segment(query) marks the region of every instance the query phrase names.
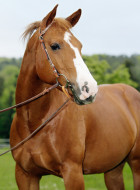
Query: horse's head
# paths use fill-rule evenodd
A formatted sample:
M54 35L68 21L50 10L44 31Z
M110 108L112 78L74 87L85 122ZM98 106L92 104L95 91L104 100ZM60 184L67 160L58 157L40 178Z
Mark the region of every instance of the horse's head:
M59 83L62 85L66 85L66 77L71 85L69 89L69 92L74 99L76 103L81 105L91 103L94 99L98 90L97 83L90 73L87 67L82 58L81 54L81 50L82 46L81 44L72 33L70 30L78 21L81 15L81 11L80 9L65 19L55 18L57 6L41 21L40 26L40 32L44 31L43 32L43 41L50 57L52 62L59 73L64 75L58 78ZM56 83L56 78L54 74L47 58L44 51L43 51L40 43L37 48L36 57L36 68L38 75L40 79L50 84Z

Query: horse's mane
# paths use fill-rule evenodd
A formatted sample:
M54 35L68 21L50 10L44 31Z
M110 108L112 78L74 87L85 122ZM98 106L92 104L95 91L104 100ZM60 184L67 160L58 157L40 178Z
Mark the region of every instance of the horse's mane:
M36 22L29 24L24 32L22 36L24 38L22 39L26 39L29 35L29 40L30 38L35 30L36 30L40 27L41 21L36 21ZM72 27L70 23L64 19L62 18L55 18L53 22L55 24L58 26L62 27L63 29L67 30Z
M37 30L40 26L41 21L36 21L36 22L29 24L24 32L22 36L24 40L29 36L29 40L35 30Z

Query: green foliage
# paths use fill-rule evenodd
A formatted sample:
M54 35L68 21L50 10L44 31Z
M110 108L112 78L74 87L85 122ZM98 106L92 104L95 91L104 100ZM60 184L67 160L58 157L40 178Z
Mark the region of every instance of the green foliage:
M132 86L136 88L138 86L137 82L135 82L131 79L131 75L128 68L127 68L125 64L120 64L117 68L113 69L112 68L110 64L105 60L100 59L98 55L93 55L95 56L83 56L83 58L87 65L91 73L98 83L99 84L107 84L120 83L124 83ZM105 56L104 57L105 59Z
M91 56L83 56L83 58L87 65L91 73L98 83L99 84L123 83L129 84L130 85L140 90L140 55L134 55L130 57L124 56L119 56L97 55L93 55ZM11 58L13 59L7 58L0 58L0 109L2 109L11 106L15 103L15 91L17 78L19 71L21 63L21 58L19 59ZM14 112L14 110L10 110L10 111L4 113L0 115L0 139L1 137L5 138L9 137L9 131Z
M138 88L140 91L140 55L136 55L138 56L133 56L129 59L131 60L127 60L127 62L125 62L126 64L126 66L128 66L131 76L131 78L139 84ZM127 65L128 62L129 61L129 65Z
M106 74L106 77L107 83L111 84L116 83L124 83L132 86L136 88L138 85L137 83L132 80L131 79L129 71L123 63L122 65L121 65L111 73Z
M0 109L4 109L5 108L13 105L14 103L15 105L15 90L16 86L17 78L19 71L19 67L18 67L15 65L10 64L6 64L6 66L3 65L3 69L1 70L0 71ZM14 110L10 110L10 111L3 113L0 116L0 137L7 138L9 137L10 126L13 118Z
M130 75L130 79L131 79L137 83L135 86L135 84L131 86L133 86L137 88L140 92L140 55L133 55L130 57L122 55L120 56L115 56L103 55L99 55L99 60L106 60L107 62L110 66L110 72L112 72L116 69L121 65L124 64L128 70L128 71ZM132 84L130 83L129 83L130 85Z
M12 65L17 66L19 69L21 64L22 59L20 58L21 59L9 58L2 57L1 59L0 57L0 72L5 66Z
M98 84L102 84L106 83L106 81L105 76L110 66L109 65L105 60L102 60L100 61L97 55L93 55L95 56L83 56L83 58L89 69L91 73L98 83Z

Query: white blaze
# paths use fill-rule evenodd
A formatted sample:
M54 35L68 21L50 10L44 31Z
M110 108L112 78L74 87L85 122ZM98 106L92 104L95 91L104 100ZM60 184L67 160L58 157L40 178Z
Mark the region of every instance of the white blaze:
M93 77L92 76L83 60L78 49L79 48L74 47L72 43L70 42L71 36L72 35L68 32L65 32L64 37L64 39L69 45L73 50L75 54L75 58L73 59L74 65L76 69L77 74L77 78L76 81L81 91L80 99L83 100L84 100L91 96L91 95L93 96L97 93L98 89L97 83ZM86 81L87 85L85 86L87 86L89 90L90 91L86 92L86 87L85 90L83 91L82 92L82 88L85 84Z

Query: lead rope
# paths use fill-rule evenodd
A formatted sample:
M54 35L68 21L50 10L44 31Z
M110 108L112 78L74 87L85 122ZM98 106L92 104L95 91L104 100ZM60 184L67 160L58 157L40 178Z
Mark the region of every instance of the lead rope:
M0 154L0 156L1 156L9 152L14 150L27 141L32 137L41 129L53 118L55 117L57 113L61 110L70 99L67 99L52 115L34 131L27 137L20 142L16 145L8 150ZM31 102L39 98L49 92L60 85L59 84L58 81L56 84L47 89L46 88L40 93L33 97L13 106L6 108L2 110L0 110L0 113L5 112L14 108L16 108L21 107L21 106Z
M46 88L40 93L35 96L20 103L10 107L6 108L2 110L0 110L0 113L5 112L14 108L21 107L21 106L31 102L41 97L42 96L43 96L47 93L54 89L55 88L59 86L59 83L58 82L49 88L48 89Z
M27 137L20 142L16 145L8 150L0 154L0 156L1 156L7 153L16 149L21 145L27 141L31 138L39 131L48 123L49 123L50 120L54 118L57 114L67 103L70 99L67 99L53 114L46 120L45 121L44 123L43 123L34 131Z

